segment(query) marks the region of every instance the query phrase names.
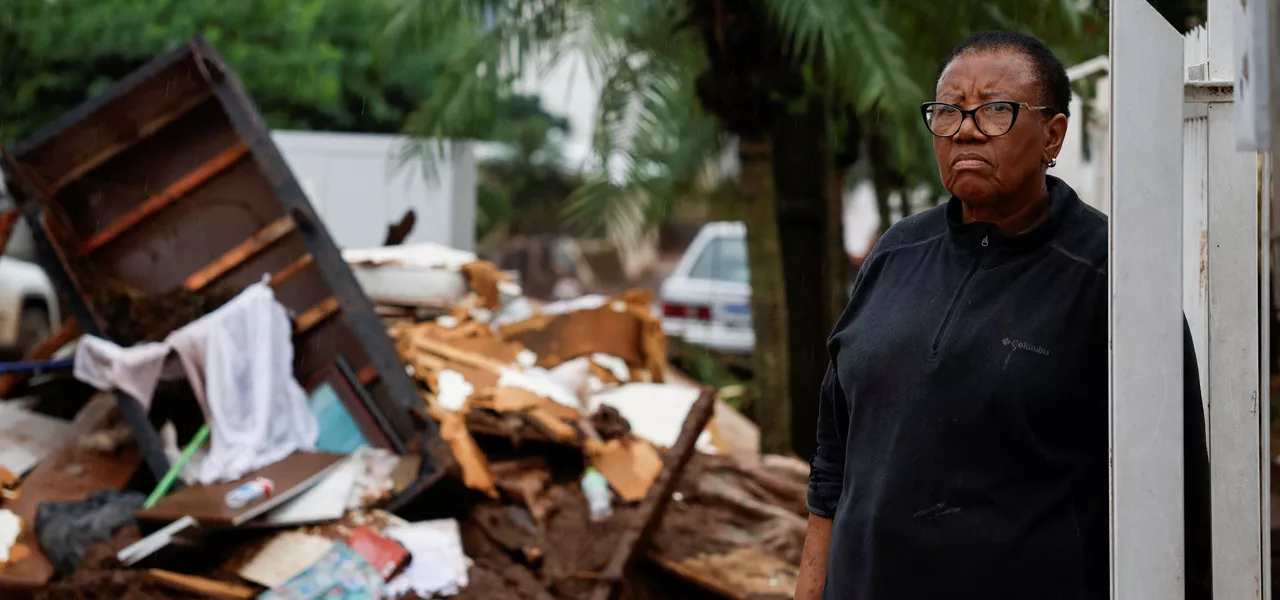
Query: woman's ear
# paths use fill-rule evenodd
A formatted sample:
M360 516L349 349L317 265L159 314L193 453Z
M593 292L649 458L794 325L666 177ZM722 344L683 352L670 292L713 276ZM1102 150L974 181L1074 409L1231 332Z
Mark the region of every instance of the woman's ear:
M1050 160L1056 158L1061 150L1068 127L1068 119L1066 115L1058 113L1045 123L1046 139L1043 161L1047 164Z

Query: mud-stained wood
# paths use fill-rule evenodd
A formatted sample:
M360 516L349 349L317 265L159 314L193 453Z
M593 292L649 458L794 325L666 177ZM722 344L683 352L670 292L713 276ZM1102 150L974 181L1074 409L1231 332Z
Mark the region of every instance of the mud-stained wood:
M140 126L135 134L105 148L74 167L50 186L50 193L55 193L74 181L79 179L91 171L142 140L147 138L212 97L212 89L206 89L171 110Z
M177 180L159 193L149 198L135 208L90 237L78 250L77 254L83 257L104 246L144 220L158 212L207 182L237 162L248 153L248 147L242 142L238 142L232 146Z
M268 225L202 269L186 279L183 286L189 291L199 291L256 255L295 230L296 225L292 218L286 215Z
M340 305L337 299L331 296L305 311L296 320L296 334L300 335L307 332L326 320L340 310Z
M697 402L691 407L677 442L667 454L661 471L633 516L633 521L622 535L615 551L591 595L591 600L608 600L613 594L616 583L622 579L628 566L635 557L637 548L642 545L659 522L682 471L692 456L697 439L705 428L714 412L715 394L710 390L704 390Z
M277 289L306 269L314 264L314 257L309 253L303 255L289 265L272 275L268 285L274 289Z
M95 490L125 488L141 463L136 447L127 447L117 454L108 454L79 445L78 440L106 427L114 419L116 401L111 395L99 394L86 404L71 424L73 429L64 447L43 459L21 484L22 497L7 507L24 521L18 542L31 550L23 559L6 564L0 572L0 599L32 592L44 586L54 576L54 568L40 548L32 525L39 505L44 502L81 500Z

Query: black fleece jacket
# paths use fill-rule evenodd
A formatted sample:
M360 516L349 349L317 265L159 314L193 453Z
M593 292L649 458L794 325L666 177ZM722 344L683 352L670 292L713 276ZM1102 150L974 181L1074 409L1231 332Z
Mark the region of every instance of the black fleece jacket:
M961 224L959 200L900 221L883 236L859 273L849 305L829 340L830 362L823 385L808 501L811 513L834 519L823 599L887 600L1106 599L1109 595L1107 225L1105 216L1082 203L1068 185L1050 176L1051 215L1024 234L1005 235L987 223ZM1203 414L1194 351L1184 325L1188 598L1203 598L1208 585L1208 476Z

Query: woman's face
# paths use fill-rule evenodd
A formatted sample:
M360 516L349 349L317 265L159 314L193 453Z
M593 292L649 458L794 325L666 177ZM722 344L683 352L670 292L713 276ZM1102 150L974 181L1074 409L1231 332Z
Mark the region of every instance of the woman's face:
M1023 105L1011 130L1001 136L989 137L978 130L972 118L965 118L960 129L953 137L934 137L935 155L943 183L949 192L969 205L991 205L1018 198L1033 200L1042 192L1044 166L1059 152L1067 125L1066 117L1060 114L1049 117L1050 111L1029 110ZM994 101L1013 101L1035 106L1044 104L1041 91L1031 59L1015 51L977 51L960 55L948 65L938 83L935 100L969 109Z

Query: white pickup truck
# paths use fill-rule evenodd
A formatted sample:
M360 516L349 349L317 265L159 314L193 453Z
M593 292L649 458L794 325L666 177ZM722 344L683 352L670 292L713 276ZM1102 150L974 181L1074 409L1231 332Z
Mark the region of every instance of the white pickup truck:
M54 287L45 272L30 260L34 253L29 232L24 222L19 222L0 258L0 356L6 359L20 357L50 335L56 323L60 323L59 305ZM2 176L0 178L0 211L12 206L12 201L5 193Z

